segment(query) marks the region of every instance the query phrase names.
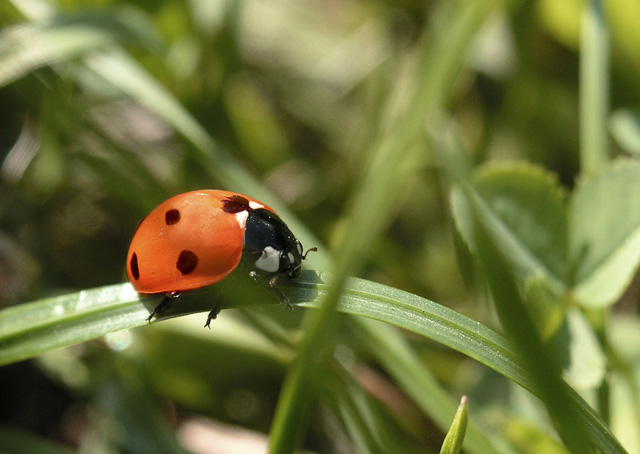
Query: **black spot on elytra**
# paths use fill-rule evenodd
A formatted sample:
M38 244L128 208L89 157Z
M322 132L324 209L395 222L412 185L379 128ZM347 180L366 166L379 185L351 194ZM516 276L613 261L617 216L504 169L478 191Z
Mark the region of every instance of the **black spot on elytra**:
M239 195L234 195L223 199L222 204L223 202L222 210L227 213L233 214L238 213L244 211L252 211L251 207L249 206L249 202L246 198Z
M137 254L134 252L130 260L130 267L131 273L133 277L136 281L139 280L140 275L139 270L138 263Z
M197 255L193 252L188 250L183 250L180 254L177 261L176 266L179 271L184 275L192 273L196 268L198 263L198 259Z
M177 224L180 220L181 214L180 216L180 211L176 209L169 209L165 214L165 221L167 225L172 225Z

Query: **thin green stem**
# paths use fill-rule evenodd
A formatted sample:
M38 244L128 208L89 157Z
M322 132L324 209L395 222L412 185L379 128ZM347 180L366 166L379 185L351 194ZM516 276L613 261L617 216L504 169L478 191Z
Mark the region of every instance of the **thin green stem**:
M607 138L607 118L609 106L609 96L608 92L609 84L609 35L603 8L603 0L590 0L585 3L582 26L581 39L580 86L580 139L581 169L582 173L592 173L603 165L609 158Z

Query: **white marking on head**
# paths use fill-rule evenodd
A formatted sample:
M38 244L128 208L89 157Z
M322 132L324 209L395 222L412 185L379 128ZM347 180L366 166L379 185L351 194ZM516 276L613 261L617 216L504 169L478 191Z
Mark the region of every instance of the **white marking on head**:
M259 203L254 201L249 201L249 204L250 208L255 209L260 209L265 207L265 205Z
M261 255L255 262L256 267L264 271L269 272L276 272L279 270L280 262L280 251L275 249L270 246L268 246L262 250Z
M249 211L244 210L234 214L238 223L241 228L244 228L245 225L249 215Z
M289 262L292 264L294 263L294 256L293 254L289 252L288 255Z

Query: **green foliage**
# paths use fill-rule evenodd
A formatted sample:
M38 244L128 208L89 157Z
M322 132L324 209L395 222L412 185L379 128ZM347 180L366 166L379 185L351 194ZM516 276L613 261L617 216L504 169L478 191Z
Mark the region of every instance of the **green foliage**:
M460 452L477 453L579 452L640 453L640 321L637 315L637 276L640 260L640 173L637 118L638 6L632 0L507 2L487 0L383 3L360 2L104 1L100 2L13 0L0 4L0 116L0 402L0 451L34 452L199 452L198 439L213 447L225 436L239 443L250 430L261 452ZM183 294L151 325L145 319L163 295L140 296L125 282L124 256L139 219L168 196L196 188L224 188L251 195L275 208L306 247L317 246L299 279L278 284L296 308L288 311L240 270L214 286ZM202 328L207 310L220 301L224 309L209 331Z

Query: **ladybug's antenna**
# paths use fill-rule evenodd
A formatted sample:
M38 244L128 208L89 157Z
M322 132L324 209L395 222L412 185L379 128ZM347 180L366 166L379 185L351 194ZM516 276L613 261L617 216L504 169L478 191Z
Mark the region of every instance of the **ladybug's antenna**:
M317 251L317 247L312 247L307 250L302 257L302 260L305 260L309 252L316 251Z

